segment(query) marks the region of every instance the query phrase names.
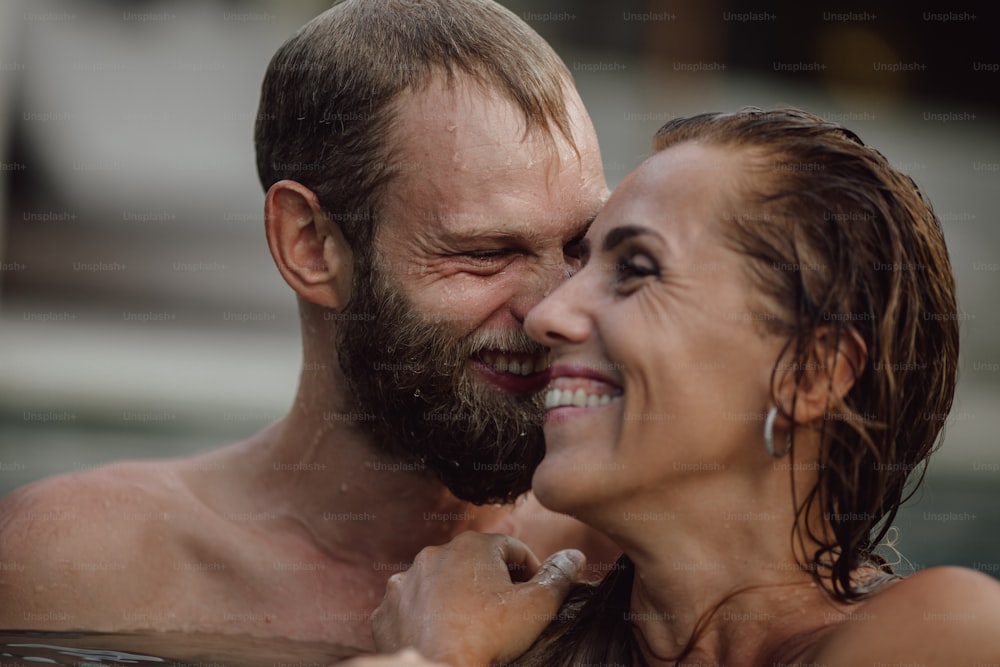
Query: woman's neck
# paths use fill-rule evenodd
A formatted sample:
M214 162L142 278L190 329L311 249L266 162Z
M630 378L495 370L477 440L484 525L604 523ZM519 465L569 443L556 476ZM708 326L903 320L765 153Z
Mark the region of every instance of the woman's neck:
M637 650L650 666L682 664L725 665L732 667L791 663L843 617L840 611L813 582L751 585L725 594L713 603L706 603L673 617L663 611L642 581L642 573L637 571L629 617L633 625Z
M758 664L765 656L791 651L801 635L809 635L842 619L841 605L835 603L796 556L791 532L796 517L789 501L732 492L725 494L702 493L698 502L684 504L692 509L684 514L665 510L672 505L643 500L651 516L663 518L669 525L627 525L613 536L636 566L629 615L640 651L651 665L672 664L682 655L697 656L702 664ZM759 498L756 502L726 503L736 498Z

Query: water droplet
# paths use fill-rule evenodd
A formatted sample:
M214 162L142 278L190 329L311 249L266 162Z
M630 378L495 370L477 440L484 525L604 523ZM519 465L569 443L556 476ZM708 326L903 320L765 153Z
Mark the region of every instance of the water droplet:
M420 389L418 387L414 392L414 397L420 397L421 395Z

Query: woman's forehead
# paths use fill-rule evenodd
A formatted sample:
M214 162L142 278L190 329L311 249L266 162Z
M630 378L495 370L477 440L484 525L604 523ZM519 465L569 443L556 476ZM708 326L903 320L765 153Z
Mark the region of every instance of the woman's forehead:
M741 191L741 182L745 181L744 166L746 162L739 149L687 142L656 152L623 180L604 207L588 234L592 247L613 228L624 224L649 226L679 242L696 234L701 235L709 223L723 217L724 212L733 206Z

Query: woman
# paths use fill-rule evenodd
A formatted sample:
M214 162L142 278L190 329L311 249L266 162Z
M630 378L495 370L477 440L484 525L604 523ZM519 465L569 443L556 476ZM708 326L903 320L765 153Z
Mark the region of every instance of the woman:
M610 536L625 552L617 567L597 588L579 585L539 639L534 639L555 606L544 584L512 582L507 568L525 578L537 570L537 559L508 537L467 536L421 555L411 573L394 577L375 623L377 643L387 649L412 644L426 655L458 666L512 660L534 642L521 664L773 665L988 664L1000 662L1000 583L972 570L934 567L902 580L874 551L923 469L940 429L954 394L959 337L953 279L940 224L912 181L849 131L799 110L749 110L674 120L657 132L654 155L622 182L586 236L583 268L528 315L526 330L553 351L545 427L547 451L533 478L533 491L544 506L573 515ZM578 554L561 554L546 573L579 570Z

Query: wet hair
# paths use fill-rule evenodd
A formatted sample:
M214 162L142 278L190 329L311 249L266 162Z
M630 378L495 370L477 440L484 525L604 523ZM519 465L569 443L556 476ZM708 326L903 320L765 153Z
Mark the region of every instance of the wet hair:
M779 367L793 370L798 380L815 360L816 333L824 329L834 351L844 336L858 335L867 349L867 359L845 397L833 401L818 428L821 440L817 483L801 500L792 498L797 514L791 537L809 561L800 563L840 603L864 599L891 577L891 570L874 551L886 535L899 508L919 486L953 399L957 375L959 333L954 281L941 224L916 184L848 129L798 109L745 109L732 113L712 113L672 120L657 132L654 145L656 152L687 142L732 149L752 168L720 226L725 241L746 257L747 276L767 316L759 318L771 332L788 339L772 376L772 393ZM612 575L596 586L581 586L571 593L557 619L520 661L527 665L569 665L583 662L629 664L638 659L628 614L634 566L623 556ZM693 648L706 621L728 598L702 618L681 657ZM865 582L851 574L866 564L880 573ZM806 555L806 538L818 547ZM808 519L820 515L822 526Z
M345 0L309 22L279 48L269 64L263 83L255 130L256 159L259 178L265 191L282 178L297 181L313 191L330 219L339 224L348 242L362 258L369 258L384 187L406 166L394 159L393 130L398 108L406 102L406 92L418 92L441 74L450 85L462 73L523 112L527 132L540 132L548 138L555 127L574 147L564 90L572 76L550 46L518 16L490 0Z

